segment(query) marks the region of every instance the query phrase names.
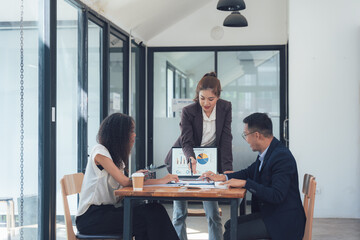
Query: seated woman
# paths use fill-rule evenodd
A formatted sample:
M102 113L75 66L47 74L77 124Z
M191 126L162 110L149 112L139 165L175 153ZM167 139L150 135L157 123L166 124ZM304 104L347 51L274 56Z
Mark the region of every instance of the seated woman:
M97 137L98 144L93 147L87 166L80 195L80 199L78 211L76 219L76 225L79 232L83 234L118 234L123 232L123 219L124 209L119 198L114 195L114 190L124 187L133 185L131 179L124 175L124 170L128 162L128 158L134 143L136 134L134 130L135 126L133 119L126 115L119 113L114 113L102 121ZM176 240L178 237L167 213L163 206L157 203L152 203L148 204L141 204L133 208L133 234L136 240ZM143 184L163 184L172 181L178 181L177 175L170 174L160 179L148 179ZM137 172L146 172L144 169Z

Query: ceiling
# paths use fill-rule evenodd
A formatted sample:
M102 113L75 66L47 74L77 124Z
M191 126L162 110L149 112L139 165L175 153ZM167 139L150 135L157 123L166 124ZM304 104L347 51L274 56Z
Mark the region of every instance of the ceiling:
M179 21L208 4L216 2L216 0L115 0L82 0L85 4L110 20L121 28L142 40L147 41Z

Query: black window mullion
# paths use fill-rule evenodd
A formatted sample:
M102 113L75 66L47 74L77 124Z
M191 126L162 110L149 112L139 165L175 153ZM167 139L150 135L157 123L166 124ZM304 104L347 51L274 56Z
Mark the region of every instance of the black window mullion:
M136 51L136 73L138 73L136 76L135 86L136 90L136 99L134 104L136 111L136 136L136 169L143 169L146 167L145 160L145 140L146 142L145 135L145 110L146 102L145 95L146 97L145 80L145 49L142 45L135 47Z
M279 49L280 63L280 114L280 140L283 144L288 145L288 142L285 140L284 135L284 122L288 117L287 115L288 111L288 107L287 103L288 101L287 96L288 98L287 79L287 69L286 54L285 50L286 50L285 46L283 46ZM288 136L288 129L289 128L285 129L286 133L286 136Z
M148 106L147 104L148 124L147 131L148 133L146 141L147 141L147 150L148 158L147 165L153 164L153 135L154 109L153 105L154 101L154 75L153 77L154 71L154 50L150 48L148 48L148 62L147 60L148 66L147 72L148 76L148 82L147 86L148 86L147 92L148 90L147 98Z
M214 65L214 70L218 76L218 50L215 50L214 53L214 61L215 67Z
M109 24L105 24L103 31L101 42L102 47L101 56L102 60L100 61L102 64L101 71L102 69L102 75L101 73L102 78L100 82L101 86L100 87L101 91L100 98L101 102L100 113L101 121L108 115L109 101L110 97L109 96L110 72L110 65L109 67L110 60L109 45L110 33L110 29Z
M88 154L87 151L88 139L87 126L88 106L87 96L88 94L88 30L88 17L87 10L83 9L79 9L78 13L78 37L79 35L78 44L79 53L78 56L78 172L84 172L86 167Z
M38 214L39 218L38 239L42 240L55 239L56 227L56 46L57 16L56 1L45 1L43 0L39 2L39 112L39 137L38 141L39 151L39 171L38 175L39 203Z
M123 76L123 113L125 114L129 114L129 80L130 82L129 75L129 50L129 37L125 42L124 40L123 51L123 69L124 67Z

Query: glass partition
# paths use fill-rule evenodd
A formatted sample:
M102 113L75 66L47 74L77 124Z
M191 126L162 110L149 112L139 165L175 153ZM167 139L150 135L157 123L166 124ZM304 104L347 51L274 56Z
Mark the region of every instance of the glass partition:
M221 97L232 102L232 119L233 149L233 155L234 159L233 164L234 169L241 169L246 167L256 159L257 153L252 152L247 143L241 136L244 125L242 121L245 117L254 112L267 112L273 121L273 126L274 136L279 139L280 132L279 128L280 124L280 62L279 51L228 51L226 52L218 52L218 76L221 81L222 89Z
M153 154L154 164L158 165L162 165L168 152L180 134L179 121L180 123L180 114L179 107L180 103L175 101L187 99L187 103L192 103L192 100L195 96L195 92L197 84L204 74L208 72L215 71L215 52L155 52L154 55L154 111L153 130L154 136ZM168 171L164 169L157 173L157 177L163 177Z
M202 52L169 52L163 51L153 53L154 59L153 91L154 101L153 130L153 162L158 165L163 164L167 153L180 134L179 122L182 107L192 102L198 82L205 73L215 70L215 62L217 63L216 70L222 86L221 98L232 102L232 106L233 164L234 169L238 170L246 167L256 159L256 153L252 152L247 143L242 139L243 125L242 121L245 117L254 112L265 112L269 114L273 122L274 136L280 139L280 98L285 94L280 92L280 50L234 51L216 51ZM167 170L160 172L160 176L166 175ZM178 101L181 98L184 102Z
M22 36L20 31L20 1L3 1L0 10L0 106L1 117L0 122L0 149L2 153L0 175L0 239L37 239L38 225L40 219L38 215L38 199L39 195L38 182L38 108L39 89L38 71L39 56L38 6L38 0L24 0L24 30ZM21 46L23 50L23 79L20 73L21 65ZM19 39L23 37L23 45ZM23 111L20 109L23 103ZM10 215L6 216L8 210Z
M102 34L102 28L91 21L88 21L88 154L96 143L96 137L100 124L100 109L101 103L100 94L101 72L102 64L100 60L101 58L101 48L100 41Z
M124 47L123 49L124 41L112 34L110 34L110 43L109 47L110 51L110 63L109 67L110 77L110 96L109 111L109 115L115 112L122 112L124 111L123 107L124 101L123 89L124 85L123 79L124 75Z
M56 239L66 239L66 231L64 217L64 210L60 183L60 179L67 174L72 174L77 172L77 154L78 144L77 140L78 126L78 116L77 112L78 98L78 29L77 21L78 15L78 10L63 0L57 1L57 113L57 141L56 139L57 147L57 178L56 182L57 186L56 211L57 218L56 231ZM68 197L70 212L71 216L75 216L77 208L77 199L76 194Z

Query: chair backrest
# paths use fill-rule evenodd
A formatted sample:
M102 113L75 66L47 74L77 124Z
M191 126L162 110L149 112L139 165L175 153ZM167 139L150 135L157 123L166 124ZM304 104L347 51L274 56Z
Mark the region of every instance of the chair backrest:
M306 217L306 222L304 235L303 240L311 240L312 236L312 227L314 208L315 198L316 188L316 184L315 177L309 174L305 174L304 177L303 187L302 191L304 194L304 201L303 205Z
M67 196L80 193L84 175L83 173L76 173L74 174L66 175L62 178L60 182L61 186L63 200L64 208L65 221L67 234L67 239L70 240L75 240L77 239L73 229L72 223L68 201Z

